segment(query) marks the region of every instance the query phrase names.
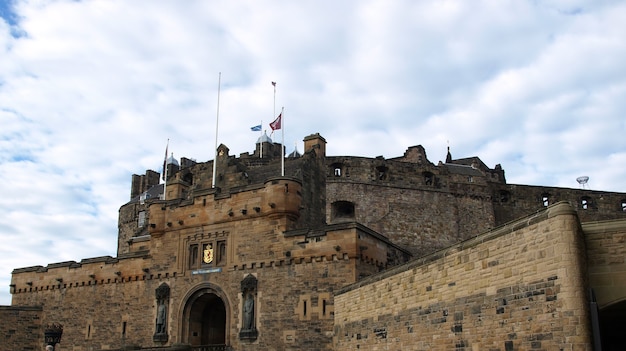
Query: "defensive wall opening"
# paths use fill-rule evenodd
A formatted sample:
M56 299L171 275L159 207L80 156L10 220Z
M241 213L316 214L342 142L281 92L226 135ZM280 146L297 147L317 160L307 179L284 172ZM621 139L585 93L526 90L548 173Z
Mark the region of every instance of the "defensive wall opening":
M602 344L602 350L623 350L626 342L626 288L626 220L622 219L611 220L582 223L587 251L589 284L592 291L593 301L597 306L598 316L596 331L600 333Z
M626 297L622 301L615 303L603 308L599 310L600 325L600 329L602 344L602 350L607 351L624 350L624 345L626 345L626 323Z
M204 346L229 345L229 325L230 318L228 304L226 299L222 291L211 284L206 286L201 287L191 292L185 300L181 322L181 339L184 344L188 344L192 346Z

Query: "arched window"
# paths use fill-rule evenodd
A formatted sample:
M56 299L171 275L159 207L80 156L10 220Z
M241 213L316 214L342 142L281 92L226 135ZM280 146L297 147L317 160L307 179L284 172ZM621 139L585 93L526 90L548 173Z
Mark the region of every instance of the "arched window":
M341 177L343 172L343 164L341 163L333 163L331 166L331 175L335 177Z

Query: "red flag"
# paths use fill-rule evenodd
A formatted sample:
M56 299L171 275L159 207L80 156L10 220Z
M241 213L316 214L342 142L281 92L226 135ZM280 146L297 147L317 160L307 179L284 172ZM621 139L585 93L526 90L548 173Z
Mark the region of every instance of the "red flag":
M274 121L269 124L273 132L274 131L280 129L281 129L281 124L282 112Z

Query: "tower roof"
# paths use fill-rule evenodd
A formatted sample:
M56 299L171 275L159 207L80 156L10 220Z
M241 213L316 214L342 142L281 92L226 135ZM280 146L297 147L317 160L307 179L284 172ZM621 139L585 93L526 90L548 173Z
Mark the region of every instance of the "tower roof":
M167 158L167 165L172 164L176 166L179 166L179 162L173 157L173 152L170 157Z
M301 155L297 150L296 148L294 151L290 153L287 157L290 158L296 158L301 157Z
M258 138L256 143L259 144L259 143L263 143L267 142L268 143L272 143L272 139L268 136L267 135L265 131L264 134L260 137Z

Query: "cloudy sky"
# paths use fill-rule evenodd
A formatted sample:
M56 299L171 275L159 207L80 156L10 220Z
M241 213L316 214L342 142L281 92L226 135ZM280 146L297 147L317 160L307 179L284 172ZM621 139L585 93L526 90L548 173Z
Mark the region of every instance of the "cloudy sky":
M276 81L276 110L285 107L285 145L302 151L302 137L319 131L328 141L328 155L400 157L409 146L423 144L432 163L444 159L448 144L455 158L479 156L490 168L502 163L509 183L579 188L575 177L588 174L591 189L626 192L626 4L622 1L543 0L437 1L122 1L1 0L0 9L0 231L0 305L10 304L9 286L11 269L106 255L116 256L117 209L129 199L131 174L143 174L147 168L160 171L166 142L176 158L183 156L203 162L212 159L214 150L219 75L221 71L218 142L229 146L232 155L253 151L257 135L249 128L262 122L265 129L274 116L274 92L271 82Z

